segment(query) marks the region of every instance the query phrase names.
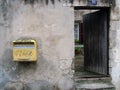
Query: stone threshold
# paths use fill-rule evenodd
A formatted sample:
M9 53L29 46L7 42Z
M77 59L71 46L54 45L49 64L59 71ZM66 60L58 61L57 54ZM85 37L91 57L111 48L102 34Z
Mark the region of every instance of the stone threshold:
M80 78L74 77L75 86L75 90L115 90L115 86L111 83L111 78L110 77L106 77L94 78Z

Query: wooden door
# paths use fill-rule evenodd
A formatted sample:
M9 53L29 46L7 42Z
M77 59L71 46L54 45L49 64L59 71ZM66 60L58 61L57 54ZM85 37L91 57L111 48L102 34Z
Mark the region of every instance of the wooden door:
M101 11L97 11L89 14L84 15L83 18L84 34L84 64L85 70L101 74L106 75L108 75L108 47L108 13L104 10L99 10Z

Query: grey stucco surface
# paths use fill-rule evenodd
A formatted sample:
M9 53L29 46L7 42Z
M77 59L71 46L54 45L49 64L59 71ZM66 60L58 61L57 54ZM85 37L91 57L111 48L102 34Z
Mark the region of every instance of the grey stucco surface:
M51 3L48 4L50 5L46 5L43 1L42 5L41 3L34 3L34 5L24 3L24 0L0 0L0 5L1 3L0 10L0 38L1 42L0 59L0 66L5 71L1 71L0 78L1 83L0 85L2 89L3 84L10 80L11 81L19 81L24 83L28 83L32 81L40 80L44 80L49 82L53 84L53 85L59 82L60 78L64 75L70 78L71 78L73 74L71 68L72 60L74 56L74 35L73 31L74 25L74 9L69 7L63 7L63 4L58 1L54 5ZM33 62L29 63L25 62L23 63L17 62L13 62L12 49L12 41L21 38L35 39L37 43L37 62ZM3 76L1 75L4 74Z

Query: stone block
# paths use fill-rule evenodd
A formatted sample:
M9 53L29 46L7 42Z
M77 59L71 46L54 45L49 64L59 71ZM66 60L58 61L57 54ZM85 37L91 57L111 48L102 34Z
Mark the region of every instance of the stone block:
M116 42L117 35L117 31L113 30L110 30L109 37L109 48L115 48L116 46L117 40Z
M111 21L110 24L110 30L116 30L114 31L119 30L120 30L120 21Z
M111 10L111 15L110 19L114 21L119 21L120 19L118 18L120 18L119 14L120 12L120 8L119 7L115 7L115 8Z
M54 86L49 82L44 80L39 80L41 81L37 81L29 83L26 84L24 90L55 90Z
M57 84L58 89L56 90L74 90L74 83L72 79L64 76L63 78L62 76L58 82L58 86Z
M24 86L23 83L19 82L9 82L5 85L4 90L24 90Z

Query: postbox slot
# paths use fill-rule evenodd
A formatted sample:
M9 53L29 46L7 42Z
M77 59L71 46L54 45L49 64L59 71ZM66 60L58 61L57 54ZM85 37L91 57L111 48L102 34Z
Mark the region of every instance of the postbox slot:
M15 42L13 43L14 47L15 48L34 48L35 47L33 42Z
M12 44L17 45L34 45L34 42L15 42Z

